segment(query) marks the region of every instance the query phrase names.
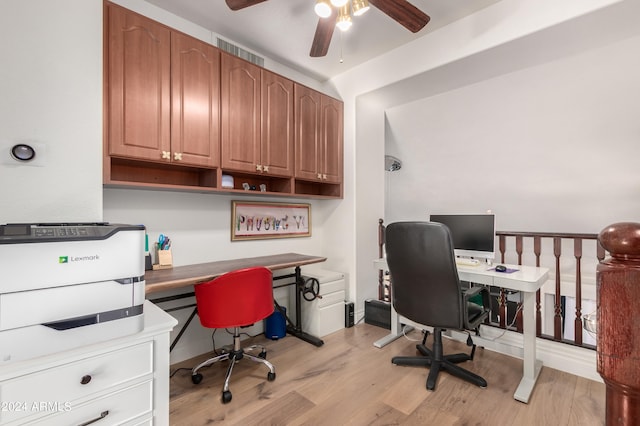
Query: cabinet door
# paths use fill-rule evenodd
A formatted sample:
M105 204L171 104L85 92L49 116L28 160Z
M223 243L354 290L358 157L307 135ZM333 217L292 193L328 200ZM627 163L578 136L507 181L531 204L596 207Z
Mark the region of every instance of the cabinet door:
M177 163L216 168L219 164L219 136L220 52L214 47L191 37L174 32L171 36L172 49L171 54L172 115L171 130L171 161Z
M295 85L295 177L308 180L321 180L320 158L320 123L321 101L320 93L300 85Z
M263 69L262 74L262 94L261 98L262 106L261 157L261 164L265 174L291 177L293 173L294 137L294 85L292 81Z
M323 95L321 103L321 153L322 178L324 182L333 183L341 183L343 176L343 103L333 98Z
M170 30L160 24L117 6L108 5L108 79L106 91L107 133L109 155L163 161L163 152L170 152Z
M256 172L257 167L260 163L260 99L261 71L259 67L241 59L222 52L221 57L221 159L222 168L241 171Z

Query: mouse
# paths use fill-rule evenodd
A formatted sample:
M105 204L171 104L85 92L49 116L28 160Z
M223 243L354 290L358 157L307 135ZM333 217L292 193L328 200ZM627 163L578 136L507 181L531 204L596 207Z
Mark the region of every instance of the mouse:
M496 265L495 267L495 271L498 272L506 272L507 269L506 266L502 265Z

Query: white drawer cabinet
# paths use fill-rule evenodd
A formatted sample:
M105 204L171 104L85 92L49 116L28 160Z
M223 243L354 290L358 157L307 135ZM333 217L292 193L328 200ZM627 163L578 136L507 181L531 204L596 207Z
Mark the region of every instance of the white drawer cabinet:
M345 320L345 284L344 273L324 270L305 271L304 278L316 278L319 282L319 293L322 297L309 302L305 301L302 305L302 327L309 333L318 337L323 337L340 329L344 328Z
M169 381L169 333L176 323L175 319L147 301L144 306L145 328L140 333L45 356L0 366L0 425L36 424L49 425L78 425L82 424L105 425L168 425Z

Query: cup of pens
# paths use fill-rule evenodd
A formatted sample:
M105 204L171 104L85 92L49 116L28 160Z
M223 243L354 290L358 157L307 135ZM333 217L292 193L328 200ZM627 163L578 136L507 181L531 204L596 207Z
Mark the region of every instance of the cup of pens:
M161 233L156 244L156 255L157 263L154 267L154 269L162 269L171 268L173 264L172 259L171 245L171 241L169 237Z

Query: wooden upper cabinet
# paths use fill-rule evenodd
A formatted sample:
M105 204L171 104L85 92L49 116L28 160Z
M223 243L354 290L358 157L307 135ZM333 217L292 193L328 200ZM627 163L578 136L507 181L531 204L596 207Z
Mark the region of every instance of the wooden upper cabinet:
M210 167L217 167L219 163L219 139L220 55L220 51L210 45L179 33L172 33L172 58L171 62L172 82L171 161L183 164Z
M293 138L294 120L293 99L294 93L292 81L236 57L223 53L221 64L221 125L222 145L221 163L223 169L286 177L293 176Z
M343 177L343 103L340 101L322 94L321 105L321 161L322 181L330 183L342 183Z
M230 55L223 52L221 60L221 168L255 173L260 162L260 152L261 104L260 100L261 90L261 68L248 62Z
M261 154L260 163L263 173L280 176L289 177L293 176L294 152L294 82L276 74L262 70L262 93L261 100L262 110L261 133Z
M239 188L222 188L221 173L235 174L237 182L265 188L269 194L331 198L342 197L343 163L343 103L339 101L219 49L109 1L104 1L104 163L103 172L105 184L215 191L243 191Z
M213 168L219 165L219 136L220 51L213 46L172 30L156 22L110 3L108 7L108 45L107 112L109 155L127 158Z
M295 177L298 178L312 180L320 180L321 176L320 159L320 143L321 139L320 130L321 106L321 98L320 93L303 86L295 84Z
M171 31L164 26L141 16L116 6L108 5L108 78L106 96L108 151L110 155L123 156L131 158L160 160L163 152L170 151L170 69Z
M295 148L296 165L295 178L330 183L342 183L343 173L343 102L300 85L296 85L295 108L296 115Z

